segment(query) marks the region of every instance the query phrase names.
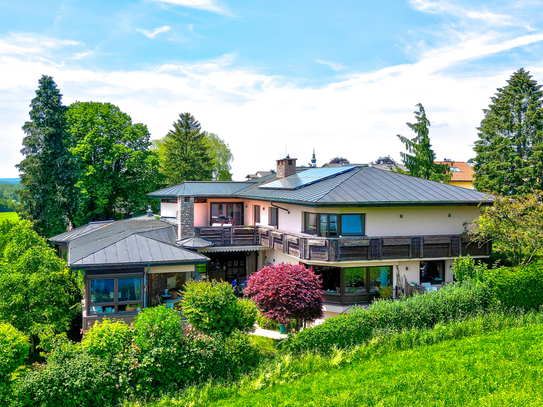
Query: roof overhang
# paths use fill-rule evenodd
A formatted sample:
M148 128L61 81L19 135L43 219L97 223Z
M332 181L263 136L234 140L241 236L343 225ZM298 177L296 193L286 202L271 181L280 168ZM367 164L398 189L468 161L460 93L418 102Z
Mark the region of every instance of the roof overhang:
M236 252L259 251L263 251L271 249L265 246L257 245L247 245L245 246L228 246L210 247L206 248L198 249L198 252L202 253L211 252Z

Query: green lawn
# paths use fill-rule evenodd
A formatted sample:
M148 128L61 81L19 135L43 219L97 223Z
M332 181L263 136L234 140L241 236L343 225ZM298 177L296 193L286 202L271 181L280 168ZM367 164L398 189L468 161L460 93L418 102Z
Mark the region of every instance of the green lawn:
M15 212L0 212L0 221L7 220L5 219L15 221L19 219L17 213Z
M222 406L316 406L322 407L373 406L538 406L543 405L543 325L531 325L523 328L513 328L484 335L480 335L458 340L449 340L435 345L419 347L408 350L388 353L381 357L350 364L340 369L319 372L259 391L240 389L236 396L200 405L197 401L191 405Z

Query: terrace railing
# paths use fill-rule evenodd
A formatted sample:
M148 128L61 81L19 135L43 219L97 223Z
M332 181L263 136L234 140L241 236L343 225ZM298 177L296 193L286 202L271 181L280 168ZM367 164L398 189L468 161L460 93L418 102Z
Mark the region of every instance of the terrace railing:
M196 228L196 235L214 242L215 246L260 245L280 251L303 260L325 261L329 262L355 260L373 260L435 258L455 257L459 255L485 256L490 254L491 244L486 244L481 246L469 240L469 237L462 235L389 236L379 237L351 237L329 238L305 235L287 232L271 228L252 226L233 226L229 227L202 227Z

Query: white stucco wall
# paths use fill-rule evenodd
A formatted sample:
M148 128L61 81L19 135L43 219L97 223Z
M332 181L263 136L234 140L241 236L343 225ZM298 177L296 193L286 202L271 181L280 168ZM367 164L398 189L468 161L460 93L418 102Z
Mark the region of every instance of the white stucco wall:
M161 202L160 207L160 212L161 216L166 217L176 218L177 208L177 203L169 203Z

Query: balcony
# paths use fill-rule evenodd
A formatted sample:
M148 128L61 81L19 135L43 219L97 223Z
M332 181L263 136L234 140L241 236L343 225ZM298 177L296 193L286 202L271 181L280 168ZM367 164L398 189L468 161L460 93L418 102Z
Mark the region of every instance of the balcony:
M463 235L402 236L370 237L352 237L328 238L291 233L269 228L252 226L232 226L228 227L195 227L197 236L214 242L215 246L260 245L274 249L303 260L330 262L364 260L410 259L456 257L460 255L483 256L489 256L491 248L489 243L481 246L470 241L468 237Z

